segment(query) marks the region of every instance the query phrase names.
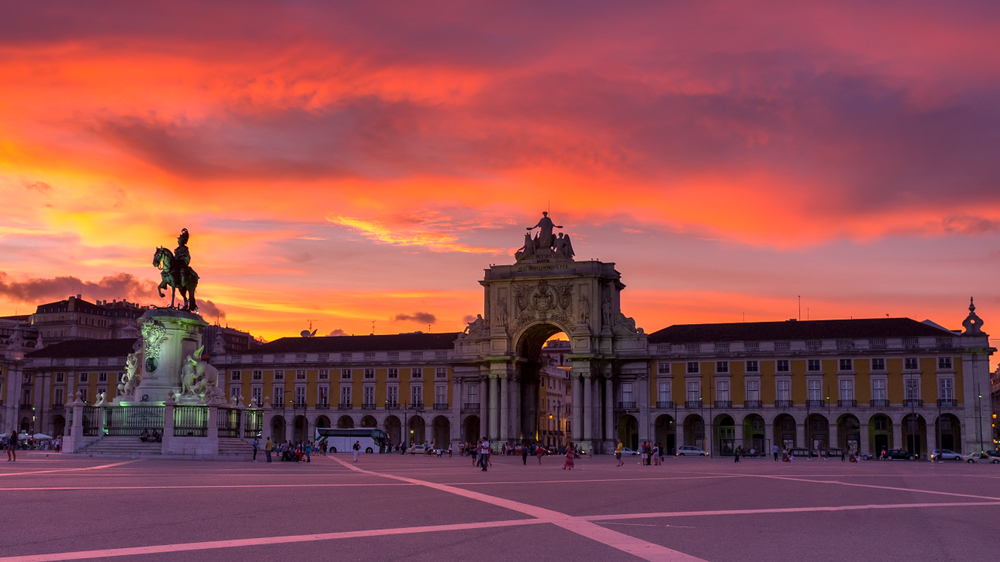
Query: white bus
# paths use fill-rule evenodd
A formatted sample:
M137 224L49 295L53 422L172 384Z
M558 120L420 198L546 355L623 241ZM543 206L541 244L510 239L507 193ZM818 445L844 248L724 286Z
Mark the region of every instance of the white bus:
M361 451L367 453L381 452L388 441L388 436L384 431L374 428L353 428L349 429L337 428L316 428L316 442L326 444L329 452L351 452L355 441L359 442Z

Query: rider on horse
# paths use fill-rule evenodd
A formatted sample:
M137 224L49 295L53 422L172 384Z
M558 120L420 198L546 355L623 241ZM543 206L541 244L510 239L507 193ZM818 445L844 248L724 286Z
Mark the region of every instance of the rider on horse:
M189 233L187 229L183 228L177 240L179 245L174 252L174 260L172 264L174 277L178 282L179 286L186 287L188 280L192 278L193 272L189 266L191 259L190 253L187 244L189 237Z

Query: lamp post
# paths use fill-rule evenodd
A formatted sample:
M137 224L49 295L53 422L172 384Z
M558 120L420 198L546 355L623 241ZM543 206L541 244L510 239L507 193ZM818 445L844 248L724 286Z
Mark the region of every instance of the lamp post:
M561 408L562 404L560 400L557 400L556 405L556 438L557 442L556 444L557 448L561 445L564 440L562 427L561 422Z

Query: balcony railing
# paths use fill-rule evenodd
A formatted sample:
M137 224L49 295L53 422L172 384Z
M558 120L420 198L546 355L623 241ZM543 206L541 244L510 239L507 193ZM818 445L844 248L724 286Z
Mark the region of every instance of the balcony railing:
M462 409L465 410L479 410L481 406L479 402L474 402L472 403L463 403Z
M685 402L685 408L692 409L700 409L702 406L702 400L689 400Z
M870 402L871 407L889 407L890 404L888 399L871 399Z
M412 409L423 409L424 407L423 403L414 401L409 404L409 408Z
M937 403L939 407L958 407L958 403L956 399L938 399Z
M636 407L636 402L632 401L628 402L619 402L618 405L618 409L624 409L626 410L631 409L635 409Z
M747 400L743 403L745 408L762 408L763 406L762 401L758 400Z
M353 405L349 402L343 403L345 402L342 402L338 404L338 409L341 410L351 410Z
M360 406L362 410L375 410L377 406L373 403L364 403Z
M838 399L838 407L857 407L857 400L851 399Z
M715 403L715 407L718 408L731 408L732 406L732 401L726 401L716 400Z
M923 399L904 399L903 404L906 407L923 406Z
M825 405L825 401L821 399L810 399L806 401L806 406L809 407L822 407Z
M656 407L659 408L672 408L675 406L673 401L657 401L656 403Z
M19 409L22 410L31 410L33 407L33 405L29 403L27 404L20 404Z
M330 406L328 402L321 402L323 403L318 403L315 407L316 409L321 410L327 410L331 407Z
M400 407L398 403L394 401L390 401L386 403L385 408L388 410L398 410Z
M775 407L784 408L792 407L793 405L793 401L791 400L776 400L775 403Z
M447 402L441 403L435 402L433 406L434 411L435 410L446 410L450 407L449 406Z

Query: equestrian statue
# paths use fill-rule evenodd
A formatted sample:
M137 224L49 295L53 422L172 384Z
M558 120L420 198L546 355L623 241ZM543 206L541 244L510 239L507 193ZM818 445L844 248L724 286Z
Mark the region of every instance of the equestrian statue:
M157 288L160 298L166 296L162 291L169 286L171 290L171 300L170 309L175 306L176 291L180 291L183 302L182 310L194 312L197 308L195 293L199 278L196 272L189 266L191 259L190 253L187 247L189 236L188 230L184 228L178 238L178 246L174 252L164 247L158 247L153 258L153 266L161 270L161 282Z

